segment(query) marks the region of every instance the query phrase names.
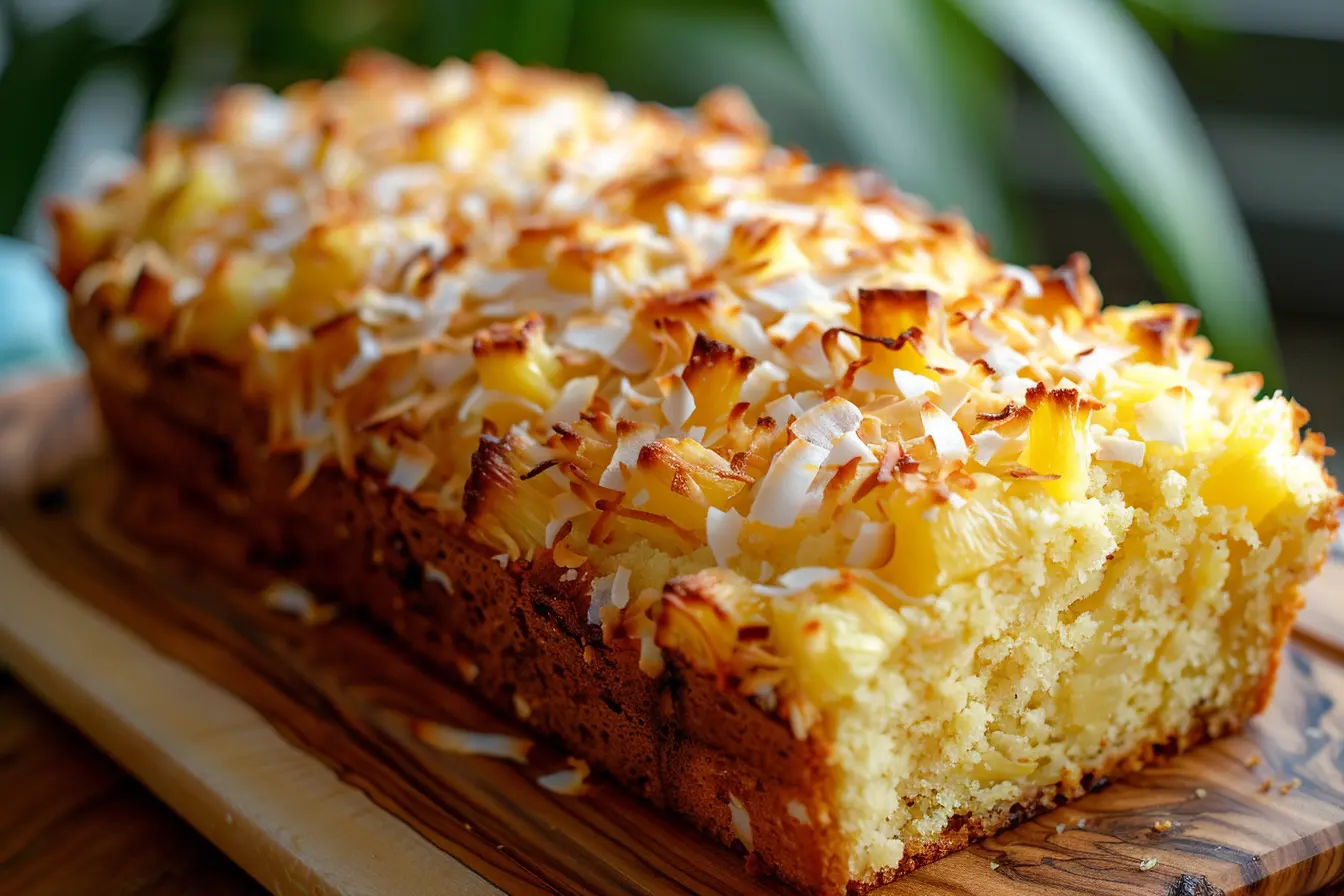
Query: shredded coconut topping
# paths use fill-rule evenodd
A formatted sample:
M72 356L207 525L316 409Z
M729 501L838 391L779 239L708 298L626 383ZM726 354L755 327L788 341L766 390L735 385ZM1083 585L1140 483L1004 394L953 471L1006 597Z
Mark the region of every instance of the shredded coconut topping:
M563 581L593 581L586 619L661 675L664 648L675 647L745 694L778 693L778 712L803 736L818 714L790 685L780 643L822 654L824 638L781 638L786 617L824 632L835 620L796 609L819 600L863 617L863 594L899 602L981 571L902 556L941 532L1001 519L1007 499L1075 501L1087 499L1096 474L1208 445L1248 403L1260 384L1211 360L1194 311L1177 304L1106 309L1082 254L1053 269L997 262L965 220L929 212L872 173L817 167L798 152L774 147L751 106L735 91L714 91L686 115L610 93L596 79L516 66L494 55L424 70L382 55L358 54L335 81L272 93L254 87L225 91L199 136L158 128L146 137L143 155L92 199L57 202L58 275L79 301L97 304L130 358L148 342L164 354L207 356L238 369L249 396L269 410L270 450L300 458L297 494L325 467L371 472L469 534L505 569L554 563ZM690 585L662 567L626 557L639 545L719 569ZM995 559L1005 537L990 525L975 546ZM827 574L799 580L792 567L824 565ZM451 589L450 578L429 566L425 576Z

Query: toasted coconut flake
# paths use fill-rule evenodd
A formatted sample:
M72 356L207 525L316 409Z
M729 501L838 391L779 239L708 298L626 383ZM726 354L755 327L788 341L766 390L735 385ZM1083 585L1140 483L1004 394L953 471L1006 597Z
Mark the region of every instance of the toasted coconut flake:
M363 379L383 357L383 350L376 337L368 328L361 326L356 331L357 353L343 369L334 378L332 385L338 391L347 389Z
M469 353L451 354L443 352L423 354L420 360L421 375L433 386L438 389L449 389L463 379L474 368L474 360Z
M810 486L830 452L831 446L819 446L804 438L797 438L775 457L764 475L755 486L755 493L747 519L777 528L786 528L793 525L806 502Z
M1014 376L1024 367L1028 366L1029 362L1027 358L1005 344L994 345L981 358L997 376Z
M611 358L622 345L631 331L632 323L629 314L613 310L601 315L588 315L572 317L561 334L560 342L567 347L596 354L605 358Z
M971 452L967 446L964 434L956 422L940 408L931 403L925 403L921 410L921 417L926 435L930 437L940 460L947 462L968 460Z
M808 274L800 272L755 288L750 291L751 298L775 310L783 312L808 310L815 305L829 304L831 297L829 291L813 277Z
M932 379L897 367L892 372L897 389L904 398L914 398L929 394L937 394L941 391L939 384Z
M435 455L422 443L409 441L402 444L396 452L396 460L388 478L388 484L393 487L408 492L416 491L433 470L436 459Z
M1062 373L1083 385L1090 385L1103 373L1113 370L1118 363L1128 358L1138 351L1138 347L1133 345L1117 346L1103 344L1083 350L1068 364L1062 368Z
M799 567L787 571L779 575L777 585L755 585L754 590L762 595L779 598L791 596L808 590L820 583L834 580L838 574L837 570L827 567Z
M797 821L802 824L812 826L812 821L806 805L795 799L789 801L786 807L788 814Z
M834 444L824 463L825 466L840 466L857 457L861 463L877 463L877 458L872 451L860 438L856 432L849 432L842 435Z
M994 430L988 429L971 437L975 447L974 454L975 460L982 464L989 464L994 458L1011 440L1007 439Z
M830 450L840 438L857 430L864 416L857 406L845 399L836 397L828 400L804 412L790 427L794 435L815 445Z
M1178 397L1164 393L1151 400L1134 406L1135 424L1141 438L1149 442L1160 442L1170 444L1184 451L1187 446L1187 437L1185 429L1185 396Z
M423 574L426 581L437 583L446 591L451 594L456 589L453 581L442 569L435 565L426 563L423 568Z
M269 609L297 618L306 625L317 625L331 621L337 614L337 606L333 604L321 604L309 590L298 584L287 580L275 580L266 587L262 595L263 604Z
M639 668L648 677L657 677L663 672L665 665L662 649L657 645L653 634L648 634L640 637L640 647Z
M777 365L768 361L758 361L746 378L739 394L739 400L755 404L765 399L780 384L787 382L789 373Z
M602 625L602 608L610 606L620 609L625 607L630 600L629 585L631 570L619 566L614 573L595 579L592 583L587 619L590 624Z
M745 848L748 853L754 852L754 848L750 816L742 801L735 795L729 793L729 804L731 823L736 838Z
M426 745L445 752L456 754L507 759L520 764L525 764L533 742L525 738L502 734L472 731L417 718L411 722L411 733L420 741Z
M782 424L786 424L792 419L800 418L805 411L793 394L786 394L765 405L762 416L768 417Z
M545 789L558 794L570 796L580 796L586 794L590 789L587 782L591 772L590 766L583 760L571 757L566 759L570 768L540 776L536 782Z
M723 511L711 506L708 510L706 523L707 541L712 551L717 565L721 567L727 567L729 561L740 554L739 539L745 519L734 509Z
M1141 466L1144 460L1146 446L1143 441L1132 440L1119 433L1115 434L1099 434L1093 436L1097 446L1096 458L1100 461L1113 461L1137 466Z
M888 521L869 521L861 524L858 535L853 541L846 559L846 566L873 569L881 567L891 560L895 547L895 527Z
M623 427L619 432L617 447L608 465L603 472L598 483L605 488L619 489L624 485L625 475L621 467L633 468L637 464L640 453L646 445L656 440L658 436L658 426L654 424L645 423Z
M599 385L598 376L586 376L567 381L561 389L554 404L545 412L540 421L542 425L548 428L557 423L577 420L583 412L591 403Z
M664 398L661 405L663 413L669 425L680 429L696 410L696 401L691 391L681 375L666 377L660 384L664 391Z
M1021 284L1022 295L1031 298L1039 298L1042 294L1042 287L1040 281L1030 270L1016 265L1004 264L1001 268L1001 274Z

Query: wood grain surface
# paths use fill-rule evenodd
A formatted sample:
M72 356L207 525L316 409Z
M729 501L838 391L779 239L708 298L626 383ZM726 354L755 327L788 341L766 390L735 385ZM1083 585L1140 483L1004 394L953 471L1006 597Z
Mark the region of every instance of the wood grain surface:
M11 502L2 519L13 545L0 545L0 649L18 673L275 892L295 892L275 870L321 875L358 863L362 892L470 892L469 885L521 893L777 893L778 885L746 876L742 860L606 783L582 797L558 796L535 785L535 777L561 766L563 757L535 749L527 766L434 752L409 736L408 719L431 718L474 730L510 730L462 694L435 680L351 619L311 628L262 608L255 581L241 588L126 542L106 523L107 468L95 466L66 479L39 502ZM1274 701L1246 732L1112 784L1100 792L918 871L882 891L889 893L1005 894L1040 893L1294 893L1315 891L1344 877L1344 688L1344 661L1332 648L1339 579L1326 577L1310 595L1319 631L1290 645ZM439 884L423 890L410 879L437 856ZM214 720L177 730L170 717L203 714ZM221 824L225 804L234 820Z
M0 795L0 893L11 895L116 893L122 896L174 896L188 892L200 896L260 896L266 891L81 735L0 670Z

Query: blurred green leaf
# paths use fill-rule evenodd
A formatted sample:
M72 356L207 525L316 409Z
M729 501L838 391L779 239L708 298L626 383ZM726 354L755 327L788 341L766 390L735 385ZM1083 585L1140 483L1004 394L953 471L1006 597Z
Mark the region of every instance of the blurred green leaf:
M515 7L515 31L511 43L512 55L516 61L526 64L543 64L557 67L564 66L567 58L574 12L574 0L518 0Z
M782 33L770 18L735 14L717 18L706 28L704 14L654 8L630 9L619 19L607 24L609 39L598 51L586 55L583 61L604 72L616 86L644 98L655 97L673 105L690 105L708 91L725 84L735 84L746 91L771 128L775 140L787 144L806 144L815 157L828 161L848 160L850 153L846 143L839 138L827 104Z
M1138 244L1172 297L1198 305L1205 313L1205 328L1222 356L1244 369L1260 369L1271 387L1283 382L1264 286L1241 218L1194 112L1165 61L1139 26L1117 5L1099 0L951 0L967 17L992 37L1037 83L1058 109L1095 161L1113 198L1119 201Z
M939 207L958 207L1007 254L1013 254L1008 204L997 173L992 144L977 134L976 112L991 105L975 92L995 90L1002 101L1001 83L991 79L949 79L950 59L945 47L965 45L937 8L940 0L772 0L775 11L830 104L840 128L863 160L890 174L901 188L923 195Z

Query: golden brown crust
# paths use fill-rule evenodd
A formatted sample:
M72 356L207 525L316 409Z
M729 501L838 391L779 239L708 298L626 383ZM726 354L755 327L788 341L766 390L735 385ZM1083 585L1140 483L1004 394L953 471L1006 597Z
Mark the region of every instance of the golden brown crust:
M751 820L751 865L812 893L863 892L1079 796L1114 776L1238 725L1268 694L1272 673L1239 712L1195 721L1190 730L1109 759L1082 775L1027 795L990 816L957 817L940 837L910 849L899 865L858 881L850 880L846 847L834 823L826 743L817 729L808 740L797 740L786 724L669 651L665 671L654 679L640 669L638 642L603 643L598 627L587 624L588 573L572 574L543 554L540 563L503 565L461 531L365 471L352 478L326 467L299 496L288 496L299 465L293 455L272 455L266 448L264 413L246 404L234 373L205 359L141 360L140 376L109 367L108 354L98 353L99 323L87 312L74 314L73 330L90 355L94 386L114 445L136 476L136 529L171 533L178 549L213 550L213 563L260 562L367 616L435 667L466 681L501 714L516 714L520 697L530 712L522 721L657 805L676 812L728 846L741 839L729 805L736 798ZM198 505L245 534L246 549L226 549L227 539L190 537L186 505ZM1293 614L1284 610L1275 621L1285 637ZM449 593L431 568L453 581Z

